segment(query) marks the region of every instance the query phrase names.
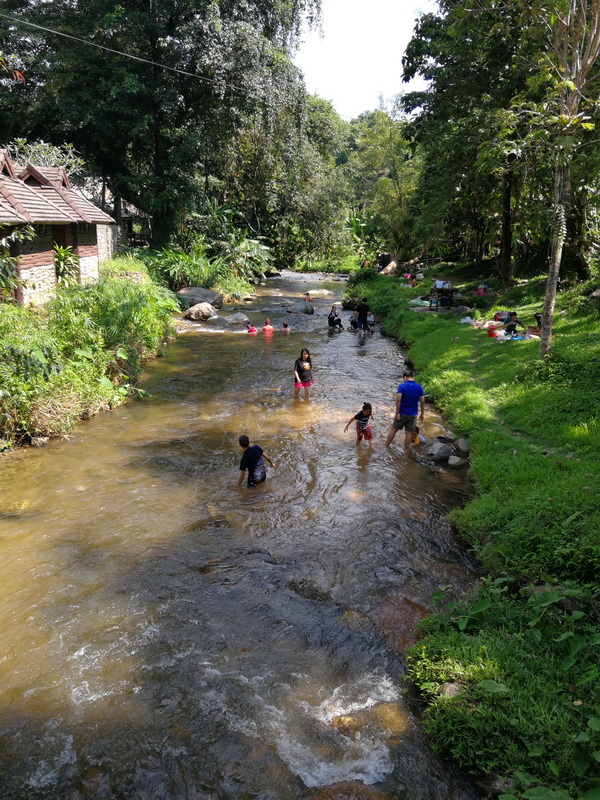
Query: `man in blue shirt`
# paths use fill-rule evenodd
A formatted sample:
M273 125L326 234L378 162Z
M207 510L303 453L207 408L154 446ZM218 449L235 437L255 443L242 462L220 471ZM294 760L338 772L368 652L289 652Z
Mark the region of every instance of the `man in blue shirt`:
M386 448L390 445L398 430L404 429L405 433L404 450L409 451L413 434L416 428L417 418L422 422L424 415L424 392L422 386L415 382L413 372L406 370L403 374L404 381L398 387L396 397L396 414L387 435Z
M241 435L238 442L244 451L240 462L240 470L237 485L241 487L247 470L248 473L248 487L252 487L264 482L266 478L266 474L263 457L267 460L271 467L275 466L271 458L257 445L250 446L248 435Z

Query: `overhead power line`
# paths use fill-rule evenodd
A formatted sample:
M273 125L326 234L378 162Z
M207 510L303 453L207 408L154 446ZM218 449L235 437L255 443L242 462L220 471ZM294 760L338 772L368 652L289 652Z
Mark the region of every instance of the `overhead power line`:
M221 87L224 87L248 96L251 94L242 87L226 83L192 72L187 71L137 56L112 48L97 43L89 40L59 31L0 12L0 17L7 19L14 23L23 25L68 39L107 52L155 67L192 78ZM338 116L350 120L354 118L337 112Z
M66 38L98 49L156 67L179 74L194 78L205 82L223 86L223 84L215 79L209 78L196 73L186 71L127 53L69 34L59 31L37 24L0 12L0 17L4 17L14 23L23 25ZM225 83L225 87L247 94L246 90L241 87Z

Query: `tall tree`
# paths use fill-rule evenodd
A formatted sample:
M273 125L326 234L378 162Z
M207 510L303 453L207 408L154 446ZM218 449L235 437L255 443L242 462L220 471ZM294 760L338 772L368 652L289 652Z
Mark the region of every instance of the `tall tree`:
M0 123L0 135L16 135L72 142L99 176L106 178L114 195L125 197L153 216L155 241L166 241L203 191L210 190L212 176L221 176L228 144L255 106L269 106L270 75L274 64L286 54L304 16L318 13L319 0L282 3L277 0L221 0L131 0L126 7L109 0L58 0L52 3L29 0L19 6L18 16L47 30L32 29L16 21L5 29L2 45L17 53L25 65L28 81L24 92L12 91L3 106L9 112ZM66 33L75 39L52 34L49 30Z

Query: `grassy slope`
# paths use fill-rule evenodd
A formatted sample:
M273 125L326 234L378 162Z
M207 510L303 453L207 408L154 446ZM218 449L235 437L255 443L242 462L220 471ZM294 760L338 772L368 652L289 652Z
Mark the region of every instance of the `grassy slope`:
M409 311L405 303L418 292L400 287L396 279L376 276L350 290L366 297L390 334L411 345L410 356L428 395L452 422L455 434L468 436L472 449L471 474L477 490L476 500L451 515L460 535L473 547L490 576L462 607L447 607L424 623L424 637L409 655L409 674L426 703L425 720L435 747L452 755L464 769L481 776L509 776L505 797L556 798L600 796L598 776L600 713L597 664L600 653L596 604L600 558L600 318L596 304L586 298L592 288L582 287L560 295L552 357L539 362L537 340L500 343L488 338L485 332L457 322L457 318ZM541 287L535 280L504 295L498 308L517 309L526 323L539 308ZM460 693L453 699L439 694L443 682L457 683Z

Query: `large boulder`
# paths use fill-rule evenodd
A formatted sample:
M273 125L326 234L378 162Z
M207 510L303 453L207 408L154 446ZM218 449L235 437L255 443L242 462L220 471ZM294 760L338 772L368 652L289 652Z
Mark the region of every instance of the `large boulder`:
M229 324L238 325L244 325L251 320L245 315L241 312L237 312L222 318Z
M287 309L288 313L314 314L314 308L312 304L308 302L301 301L293 304Z
M469 307L465 305L459 305L455 307L454 311L455 315L468 315L472 312L472 308Z
M193 306L200 303L210 303L214 308L218 309L222 307L223 303L223 296L217 292L199 287L185 287L176 293L178 297L182 300L184 305Z
M190 307L184 314L184 318L195 321L205 321L213 317L218 316L217 312L211 304L207 302L200 302Z
M453 449L451 445L440 441L436 441L431 446L427 454L430 459L435 462L440 462L447 461L449 457L453 454Z

